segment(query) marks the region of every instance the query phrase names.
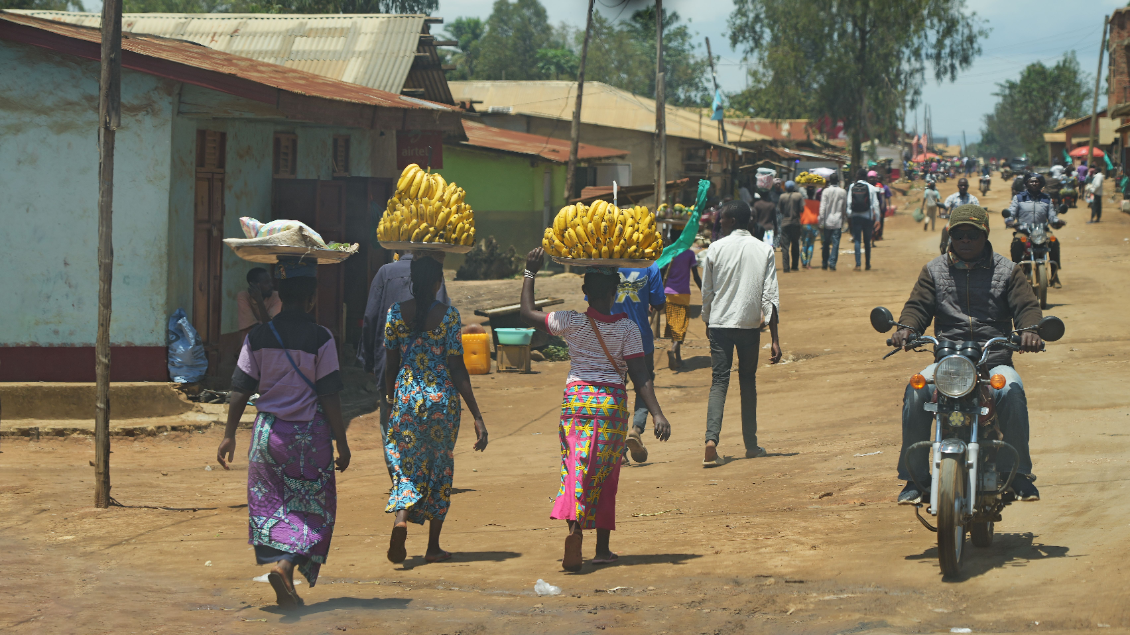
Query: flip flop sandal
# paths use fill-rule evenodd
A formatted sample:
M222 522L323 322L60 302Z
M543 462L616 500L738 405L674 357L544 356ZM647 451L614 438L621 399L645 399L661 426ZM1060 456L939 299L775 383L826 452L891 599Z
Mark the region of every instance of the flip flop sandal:
M647 461L648 457L648 451L642 441L642 439L638 432L633 428L627 437L626 444L630 453L632 461L639 463L643 463Z
M668 363L668 368L673 371L678 370L679 366L676 360L674 352L670 350L667 351Z
M452 559L452 554L446 551L442 551L441 555L432 557L430 556L424 558L427 563L436 563L446 561Z
M405 561L407 555L405 545L407 534L407 527L394 527L391 535L390 544L387 554L387 559L396 565Z
M704 468L710 468L717 467L721 466L725 464L724 458L719 454L714 460L704 460L702 464L703 464Z
M571 533L566 537L564 554L562 562L562 568L570 572L576 572L581 570L583 563L582 551L583 537L581 534Z
M618 554L613 553L607 558L595 558L590 562L594 565L598 565L613 564L618 561Z
M268 580L272 587L276 593L276 601L279 606L285 609L292 609L302 604L301 600L293 588L289 588L283 575L272 570L268 575Z

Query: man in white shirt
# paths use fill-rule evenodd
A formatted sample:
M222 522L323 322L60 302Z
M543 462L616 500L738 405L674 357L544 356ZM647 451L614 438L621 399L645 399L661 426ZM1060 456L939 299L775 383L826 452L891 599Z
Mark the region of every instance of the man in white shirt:
M1101 221L1102 205L1102 187L1104 176L1102 172L1092 167L1089 169L1090 175L1085 188L1085 192L1093 197L1090 202L1091 212L1091 217L1088 223L1096 223Z
M840 238L848 217L847 208L847 192L839 186L839 173L834 173L828 176L829 185L822 191L818 221L818 225L821 229L822 269L835 271L838 257Z
M747 458L766 456L766 452L757 442L755 375L760 347L760 326L767 321L771 336L771 363L778 363L782 355L778 334L779 297L773 248L753 236L748 230L751 213L749 206L740 201L730 201L721 207L721 229L724 237L712 243L703 261L702 314L711 348L712 382L709 396L704 467L723 465L717 450L735 348L738 354L742 428Z

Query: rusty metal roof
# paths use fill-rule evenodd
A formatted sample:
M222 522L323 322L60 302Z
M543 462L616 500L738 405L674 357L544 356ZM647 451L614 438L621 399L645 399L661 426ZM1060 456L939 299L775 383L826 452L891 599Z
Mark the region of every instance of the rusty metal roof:
M289 118L368 128L419 128L448 130L461 133L460 115L453 107L332 79L311 73L223 52L185 41L147 35L122 33L122 67L245 97L273 105ZM100 33L98 29L0 11L0 38L46 48L92 60L100 59ZM378 107L377 113L360 107Z
M455 81L448 84L456 101L477 101L476 110L484 113L494 111L571 121L576 97L576 81ZM582 123L655 133L656 101L600 82L585 82L581 116ZM666 105L666 127L668 136L696 139L718 146L723 146L717 122L695 110ZM768 136L759 134L727 121L726 130L730 140L741 138L746 141L767 140Z
M191 41L213 49L398 94L409 84L425 89L425 98L443 103L453 103L433 41L422 42L420 36L430 32L424 15L353 15L208 14L128 13L123 15L123 32L154 35ZM59 11L20 10L15 13L95 28L100 28L100 14ZM416 53L428 54L428 61L416 62Z
M569 160L570 143L566 140L507 130L464 119L463 126L468 139L462 145L484 148L528 155L534 155L563 164ZM587 160L626 156L628 151L580 143L578 149L578 159Z

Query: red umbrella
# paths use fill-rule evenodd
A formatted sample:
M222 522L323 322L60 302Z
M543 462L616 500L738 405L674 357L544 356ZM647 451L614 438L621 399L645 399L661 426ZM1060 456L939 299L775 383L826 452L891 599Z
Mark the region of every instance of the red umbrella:
M1068 154L1074 158L1079 158L1087 156L1089 152L1089 146L1085 146L1074 149ZM1094 152L1093 156L1097 158L1102 158L1106 155L1100 148L1094 148L1093 152Z

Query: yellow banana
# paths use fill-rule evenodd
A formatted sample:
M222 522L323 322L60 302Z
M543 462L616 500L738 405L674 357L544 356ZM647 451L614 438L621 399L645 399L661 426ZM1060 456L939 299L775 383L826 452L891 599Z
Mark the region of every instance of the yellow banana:
M419 220L412 218L403 228L401 234L401 241L408 237L409 241L414 232L419 226Z
M439 215L435 225L438 229L443 230L446 226L451 214L450 210L443 210Z
M606 245L605 245L601 247L601 257L605 259L609 258L611 253L608 246Z
M420 170L419 165L414 163L408 165L403 171L397 183L397 192L405 189L406 185L409 185L414 177L416 172Z
M571 248L580 242L576 233L573 228L569 228L563 235L563 243L567 246Z
M615 259L621 258L621 246L617 244L613 249L611 253L611 257Z
M600 239L595 227L590 221L585 228L590 240L589 242L594 245L597 245Z
M408 198L417 198L424 181L426 174L422 171L417 171L413 178L410 186L408 189Z
M442 197L447 187L445 179L438 173L434 175L436 183L436 187L431 198L434 200L438 200Z
M417 227L412 233L410 239L411 242L420 242L420 240L423 236L423 227Z
M643 258L650 260L654 260L656 257L655 251L652 249L645 249L643 253Z
M624 225L616 224L613 232L612 239L617 242L619 242L623 239L624 235Z
M637 247L633 245L633 246L629 247L626 253L626 258L631 259L635 259L639 257L639 251Z
M594 205L594 211L590 220L593 223L594 227L600 227L605 218L606 212L609 208L605 206Z

